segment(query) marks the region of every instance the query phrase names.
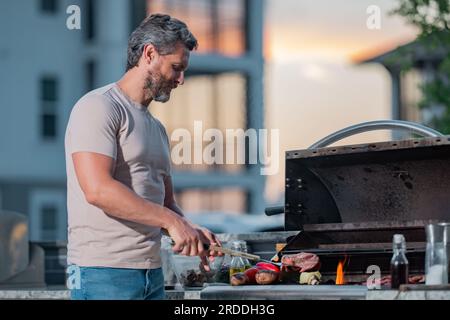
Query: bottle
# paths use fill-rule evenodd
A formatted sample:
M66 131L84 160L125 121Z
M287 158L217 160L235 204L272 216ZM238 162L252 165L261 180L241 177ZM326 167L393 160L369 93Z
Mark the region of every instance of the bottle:
M247 244L245 241L238 241L240 242L241 250L242 252L247 253L248 253ZM247 258L243 258L244 263L245 267L246 270L251 268L253 266Z
M428 224L426 227L427 242L425 260L425 270L426 278L425 285L448 285L448 254L450 251L448 247L449 240L446 235L450 235L450 229L447 229L450 225L445 223L440 223L436 224Z
M390 269L391 273L391 289L397 289L402 284L408 284L409 268L409 264L405 254L406 250L405 237L401 234L395 234L393 238L393 256L392 256Z
M246 269L245 263L243 258L241 257L232 256L232 258L230 264L230 269L229 271L230 279L233 274L241 272L244 272ZM231 244L231 248L232 250L241 251L241 243L238 241L233 241Z

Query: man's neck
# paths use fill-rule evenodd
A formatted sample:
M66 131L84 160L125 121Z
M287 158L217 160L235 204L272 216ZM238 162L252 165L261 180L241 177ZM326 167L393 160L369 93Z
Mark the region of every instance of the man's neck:
M145 77L141 76L138 72L136 68L133 68L125 73L123 77L116 83L120 88L129 98L135 102L144 106L148 106L152 100L152 98L146 95L145 84Z

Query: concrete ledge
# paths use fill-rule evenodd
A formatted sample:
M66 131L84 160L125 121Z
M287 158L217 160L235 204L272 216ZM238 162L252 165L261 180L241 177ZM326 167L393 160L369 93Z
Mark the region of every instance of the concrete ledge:
M320 285L316 286L300 285L286 285L278 284L276 285L254 285L232 286L213 286L207 287L201 291L201 298L207 300L219 300L223 299L236 300L321 300L365 300L367 290L366 286L346 285L337 286L333 285Z
M67 290L2 290L0 293L0 300L70 300L70 292Z
M28 290L0 290L0 300L70 300L70 291L61 289L61 290L56 289L54 290L49 289L41 290L30 289ZM194 290L190 291L178 290L166 290L166 296L167 300L193 300L200 299L200 291Z
M253 299L280 299L284 300L289 299L299 300L306 299L343 299L350 300L357 299L378 300L450 300L450 290L422 290L407 291L387 290L365 290L362 288L347 288L331 292L329 288L321 288L322 286L311 288L307 288L299 286L289 286L292 290L288 292L279 286L267 286L263 290L255 287L245 286L240 288L232 287L208 287L201 290L166 290L166 294L167 300L189 300L210 299L214 300L229 299L240 299L244 300ZM61 289L47 289L43 290L33 289L27 290L0 290L0 300L70 300L70 291Z
M386 290L367 290L366 300L450 300L450 290L427 290L419 291L421 290L413 291L408 291Z

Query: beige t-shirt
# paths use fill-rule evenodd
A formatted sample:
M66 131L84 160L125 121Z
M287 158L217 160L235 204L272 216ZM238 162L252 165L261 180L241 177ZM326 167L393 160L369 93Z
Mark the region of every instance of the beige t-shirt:
M66 131L65 146L67 181L68 233L68 263L85 266L149 269L161 267L160 250L161 231L159 227L152 227L116 218L87 202L76 177L71 154L82 151L103 154L114 159L114 178L130 188L139 196L160 205L164 204L164 178L170 175L170 162L169 141L163 125L149 113L146 107L134 102L125 95L117 85L114 83L87 93L77 102L72 110Z

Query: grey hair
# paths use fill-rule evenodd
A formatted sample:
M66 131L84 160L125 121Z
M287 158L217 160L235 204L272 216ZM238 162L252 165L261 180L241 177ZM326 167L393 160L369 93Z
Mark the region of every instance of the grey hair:
M142 55L145 45L151 44L155 47L159 54L164 55L172 53L175 49L177 43L179 42L183 43L188 50L191 51L197 48L198 44L197 40L189 30L184 22L164 14L153 14L146 18L141 23L132 33L129 39L127 53L127 71L138 65L138 61Z

